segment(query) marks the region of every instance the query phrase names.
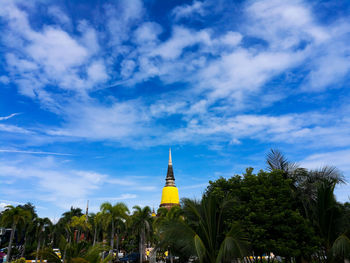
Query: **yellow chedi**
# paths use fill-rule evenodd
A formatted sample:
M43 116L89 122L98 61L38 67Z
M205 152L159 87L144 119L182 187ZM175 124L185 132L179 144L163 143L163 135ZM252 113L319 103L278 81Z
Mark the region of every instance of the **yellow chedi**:
M179 196L177 187L169 186L165 186L162 191L162 195L161 204L179 204Z
M169 209L173 206L177 205L179 206L180 205L179 198L178 190L176 186L175 185L175 180L173 171L171 154L171 150L169 148L169 159L167 175L166 180L166 184L162 191L162 195L160 207L165 207Z

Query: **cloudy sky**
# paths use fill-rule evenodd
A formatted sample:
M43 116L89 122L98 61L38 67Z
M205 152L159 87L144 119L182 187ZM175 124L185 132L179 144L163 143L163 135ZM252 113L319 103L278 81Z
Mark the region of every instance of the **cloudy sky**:
M51 1L1 0L0 8L0 205L23 203L29 201L36 205L39 215L57 218L72 205L84 208L88 199L92 210L97 210L102 201L125 202L130 206L137 204L158 208L167 168L168 148L172 147L175 178L181 197L199 197L209 181L243 172L248 165L260 170L265 168L265 154L271 148L278 148L292 160L307 168L317 168L325 164L337 166L350 181L350 3L346 1L287 1L281 0L253 1L197 0L193 1L133 0L105 1ZM344 185L337 189L337 200L347 201L350 194L350 186Z

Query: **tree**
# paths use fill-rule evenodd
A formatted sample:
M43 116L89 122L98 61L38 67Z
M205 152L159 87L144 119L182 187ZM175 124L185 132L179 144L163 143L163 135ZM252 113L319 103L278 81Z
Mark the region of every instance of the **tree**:
M225 219L226 225L225 231L228 231L230 222L239 221L243 229L247 234L250 242L253 255L257 257L252 260L258 262L258 256L269 255L272 251L275 255L284 256L288 261L292 257L298 258L305 257L310 257L317 247L317 240L314 236L314 231L310 221L304 217L299 210L299 201L295 197L293 187L293 180L286 177L284 171L280 170L273 170L269 172L260 171L257 175L253 174L253 168L248 168L243 176L235 176L227 180L222 178L210 183L205 194L207 196L213 196L222 200L227 197L237 200L236 204L227 208L222 214Z
M95 245L98 240L98 235L100 231L101 226L103 218L103 214L100 212L96 213L98 214L91 213L89 216L89 220L94 229L93 243L93 247Z
M90 223L88 222L87 217L86 215L83 215L79 217L77 216L73 216L69 225L74 229L76 230L75 235L76 242L79 242L83 233L85 233L86 236L88 232L92 228Z
M37 246L35 262L37 263L40 249L41 245L42 237L42 235L45 229L45 227L52 225L52 224L49 218L45 217L47 218L36 218L34 224L36 228L37 238ZM43 245L45 246L45 244L43 241Z
M220 201L214 196L204 196L200 202L189 199L183 199L183 217L180 217L165 221L161 225L161 242L159 246L168 246L172 248L175 253L188 257L196 255L201 263L213 263L230 262L236 258L241 258L246 255L247 243L245 235L237 222L231 224L229 231L224 232L225 219L222 215L226 207L232 204L232 200Z
M10 237L7 254L8 261L10 262L11 258L11 252L13 240L17 225L21 222L24 222L28 220L31 216L30 212L18 206L16 207L9 205L10 206L6 206L6 210L2 213L2 215L1 219L3 224L7 225L11 225L11 232Z
M27 217L25 222L22 225L21 223L23 230L22 228L23 236L23 246L21 254L21 256L19 257L23 258L25 254L27 245L29 243L29 244L33 243L34 239L32 238L30 234L33 234L34 237L34 233L30 233L34 231L34 222L37 217L36 210L35 212L35 208L31 203L27 203L24 205L20 205L18 206L30 213L30 217ZM28 241L29 238L29 242Z
M146 207L142 208L138 206L133 206L134 212L131 219L132 221L132 225L134 229L139 236L139 244L140 262L143 262L145 259L145 248L144 246L146 242L146 235L150 233L151 229L152 219L151 214L151 210L149 206L144 206Z
M120 224L124 223L128 216L129 211L127 207L124 203L118 203L114 205L108 202L106 202L101 205L100 209L103 215L104 215L105 221L111 227L110 246L110 255L113 255L114 241L116 229ZM117 259L118 257L118 252L117 254ZM118 236L117 239L119 238ZM118 251L118 246L117 249Z

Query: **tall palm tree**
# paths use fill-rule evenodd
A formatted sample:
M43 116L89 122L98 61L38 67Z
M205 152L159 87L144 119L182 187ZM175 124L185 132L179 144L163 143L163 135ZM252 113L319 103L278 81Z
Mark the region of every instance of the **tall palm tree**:
M89 221L92 223L90 223L93 227L94 231L93 238L93 246L98 242L98 238L97 238L100 231L101 226L103 217L103 214L100 212L96 213L98 214L90 213L89 216Z
M10 206L6 206L6 210L2 213L2 215L1 219L3 224L7 225L11 225L11 232L10 237L7 254L8 261L10 262L11 258L11 250L15 232L17 227L19 223L22 223L28 220L31 216L30 212L18 206L16 207L9 205Z
M150 233L152 221L151 210L149 206L144 206L146 207L142 208L139 206L135 206L133 207L134 211L132 217L132 224L133 228L137 233L139 236L139 244L140 262L143 262L145 259L145 248L144 246L146 242L146 234Z
M230 262L235 258L241 258L246 255L247 241L245 236L240 226L236 223L232 225L230 230L225 234L223 233L224 221L223 212L231 202L227 201L220 204L216 198L212 197L205 197L200 202L188 199L183 199L183 209L184 215L183 220L178 220L166 221L162 224L161 241L158 247L164 247L168 246L173 247L174 251L187 257L194 256L198 257L201 263L213 263Z
M113 255L114 241L116 230L116 229L121 222L125 222L128 216L129 211L127 207L124 203L120 202L113 205L108 202L106 202L101 205L100 209L101 211L104 216L105 222L109 225L111 230L110 237L110 250L109 254L112 256ZM118 257L118 250L117 252L117 259Z
M52 224L49 218L45 217L47 218L37 218L34 223L37 229L37 237L38 241L37 242L37 246L35 262L37 263L40 249L41 246L42 236L45 229L45 227L52 225ZM44 244L43 244L44 246L46 245Z

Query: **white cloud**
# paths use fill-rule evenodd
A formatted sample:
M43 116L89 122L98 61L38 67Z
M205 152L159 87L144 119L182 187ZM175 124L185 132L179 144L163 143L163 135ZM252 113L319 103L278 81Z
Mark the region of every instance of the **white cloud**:
M135 22L140 21L144 12L142 1L138 0L121 0L123 1L118 1L116 6L109 4L105 5L105 9L107 20L107 26L110 37L110 44L114 49L118 53L124 51L120 45L125 41L129 39L130 35L129 33L131 29Z
M292 91L283 86L266 89L265 84L287 72L307 63L307 69L310 73L304 82L308 90L320 90L344 77L349 69L344 36L349 30L347 23L320 25L313 15L312 7L301 1L257 1L245 3L243 13L245 25L235 30L228 25L226 31L220 31L215 28L204 28L197 30L176 24L172 25L170 37L160 38L163 28L148 18L142 2L134 0L104 6L107 33L97 31L89 21L78 21L77 34L67 33L60 25L43 26L41 30L30 27L27 13L19 8L12 2L8 2L0 14L7 21L12 33L10 37L18 39L18 50L25 51L8 53L6 57L11 80L16 82L22 94L39 99L45 107L59 116L62 122L56 127L45 127L40 130L53 140L57 138L100 140L107 140L126 145L154 145L168 143L168 137L173 138L174 142L196 142L210 139L239 145L244 138L266 141L293 143L314 142L326 138L321 144L339 146L347 144L350 139L346 134L349 124L344 118L338 121L337 129L333 128L329 117L325 116L326 122L319 118L309 123L308 113L276 115L252 113L288 97ZM135 89L136 84L158 77L164 86L154 98L133 98L122 101L111 96L100 100L91 92L98 88L103 89L103 84L111 80L114 84L106 86L130 89ZM188 17L196 13L204 14L207 7L205 2L195 1L191 4L174 8L173 15L177 18ZM263 39L265 44L248 46L244 40L248 37ZM180 119L169 128L161 124L163 119L175 116ZM0 129L5 131L29 132L17 126L1 125ZM179 82L183 87L174 91L165 85ZM58 10L53 7L51 15ZM330 61L336 64L329 68ZM340 43L335 47L332 42Z
M14 153L27 154L31 154L48 155L66 156L70 156L72 154L64 153L49 152L37 151L20 150L12 149L0 149L0 152L5 153Z
M135 42L141 45L146 44L151 44L148 42L154 42L158 40L158 35L162 32L162 28L159 24L152 22L148 22L141 24L135 31L134 33L135 37Z
M4 210L6 206L11 205L8 203L0 202L0 212Z
M24 128L19 127L15 125L10 125L0 124L0 131L11 133L29 134L33 134L33 132Z
M57 6L49 6L48 9L48 14L50 15L57 21L63 25L67 26L71 26L71 21L69 17Z
M97 198L97 200L101 200L116 201L122 200L133 199L137 198L137 195L135 194L122 194L121 196L115 197L105 197Z
M342 170L347 172L350 178L350 162L349 164L350 156L350 149L345 149L347 150L343 150L321 153L313 154L309 156L308 156L303 160L301 161L301 165L304 167L311 169L319 168L326 165L332 165L337 167Z
M1 117L0 116L0 121L6 120L11 118L17 115L19 115L19 113L14 113L7 116Z
M176 26L173 30L173 34L170 39L159 46L153 51L152 55L159 55L165 59L174 59L178 58L181 54L183 49L186 47L201 43L210 44L210 34L205 30L197 32L192 32L188 29L183 27Z
M94 83L104 82L107 81L108 77L104 63L101 61L95 61L89 66L87 70L88 78Z
M196 14L203 15L205 14L204 4L205 3L200 1L194 0L192 4L187 4L180 6L175 7L172 13L174 14L175 20L178 20L182 18L186 18L191 17L191 16Z
M1 83L6 85L10 83L10 79L6 76L2 75L4 76L0 76L0 83Z

